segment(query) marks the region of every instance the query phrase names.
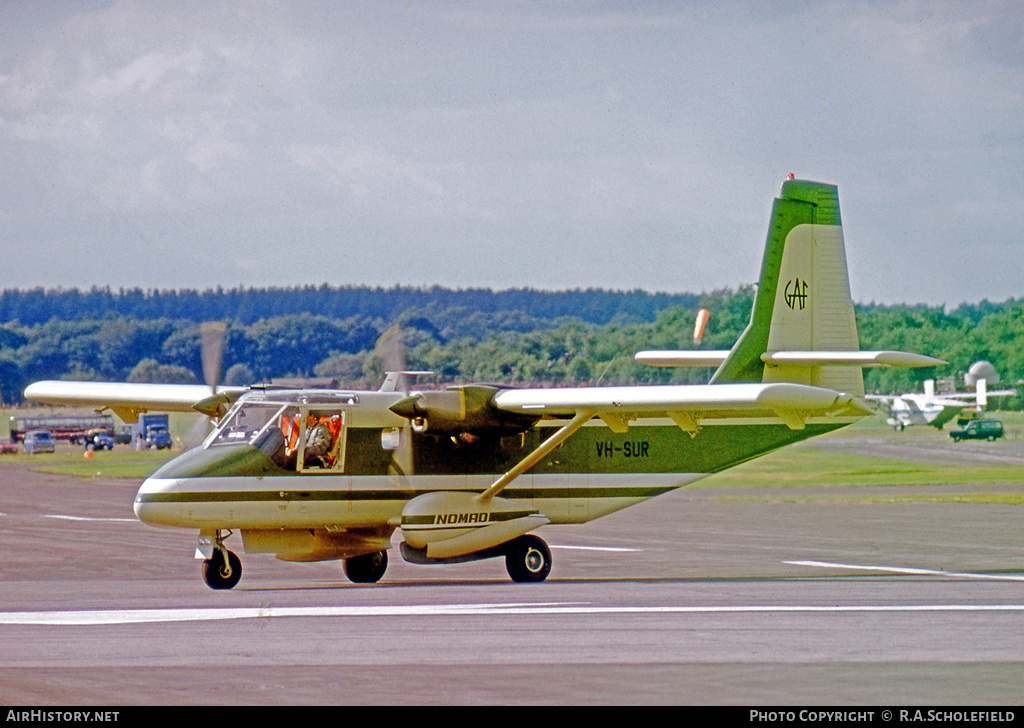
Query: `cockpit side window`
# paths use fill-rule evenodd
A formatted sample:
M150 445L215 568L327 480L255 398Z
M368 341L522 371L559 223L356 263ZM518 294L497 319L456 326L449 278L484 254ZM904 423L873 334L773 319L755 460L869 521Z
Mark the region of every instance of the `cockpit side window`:
M347 416L347 409L341 406L306 403L290 403L257 401L241 403L227 414L219 426L207 440L206 447L230 444L249 444L260 449L281 468L301 472L328 471L340 472L344 470Z
M343 471L344 467L346 435L346 411L342 409L301 405L286 408L280 414L278 425L267 429L280 433L280 450L272 457L282 467L300 472L315 471ZM273 435L273 441L278 443L278 437Z

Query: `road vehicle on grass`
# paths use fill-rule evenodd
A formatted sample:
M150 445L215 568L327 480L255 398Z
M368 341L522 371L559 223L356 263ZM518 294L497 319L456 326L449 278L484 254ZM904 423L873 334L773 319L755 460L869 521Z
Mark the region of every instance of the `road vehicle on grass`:
M23 442L26 452L33 454L47 452L55 452L55 444L51 433L47 430L35 430L25 433Z
M1000 420L992 419L982 419L969 422L963 429L955 430L950 432L950 436L954 442L969 439L981 439L992 441L1004 437L1004 429L1003 424Z
M114 438L105 430L94 430L85 433L81 438L82 444L85 449L90 451L101 450L113 450L115 443Z

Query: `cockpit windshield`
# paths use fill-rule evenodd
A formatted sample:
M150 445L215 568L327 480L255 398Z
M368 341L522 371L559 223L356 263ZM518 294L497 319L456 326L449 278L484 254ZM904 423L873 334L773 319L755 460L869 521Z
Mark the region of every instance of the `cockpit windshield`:
M242 403L234 408L211 435L206 444L212 446L227 444L251 444L267 424L275 420L277 415L285 408L285 404L256 401Z

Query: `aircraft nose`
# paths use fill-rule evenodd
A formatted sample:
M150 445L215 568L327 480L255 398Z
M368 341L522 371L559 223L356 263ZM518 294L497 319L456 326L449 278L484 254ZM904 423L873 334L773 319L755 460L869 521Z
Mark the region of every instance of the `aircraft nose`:
M176 479L150 478L144 481L137 494L134 504L134 511L139 520L150 525L180 525L181 506L175 494L179 484Z

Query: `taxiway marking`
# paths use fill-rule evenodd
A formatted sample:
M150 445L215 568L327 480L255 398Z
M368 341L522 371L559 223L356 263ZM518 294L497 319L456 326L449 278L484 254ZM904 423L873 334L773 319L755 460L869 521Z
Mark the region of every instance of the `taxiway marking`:
M816 568L842 569L914 575L937 576L985 580L1024 581L1024 575L1017 576L1013 575L983 574L964 572L954 572L908 567L895 567L872 565L861 565L814 561L785 561L786 564Z
M139 523L138 519L132 518L95 517L86 517L51 514L45 514L40 517L61 520L77 521L96 522L118 522Z
M574 603L554 603L550 604L475 604L344 607L266 607L114 610L29 612L0 612L0 626L48 625L55 626L117 625L168 622L182 622L245 619L265 620L270 618L321 617L443 616L462 615L564 615L635 614L644 615L687 614L772 614L795 613L911 613L934 612L1024 612L1024 604L987 605L977 604L887 605L766 605L712 606L598 606Z

